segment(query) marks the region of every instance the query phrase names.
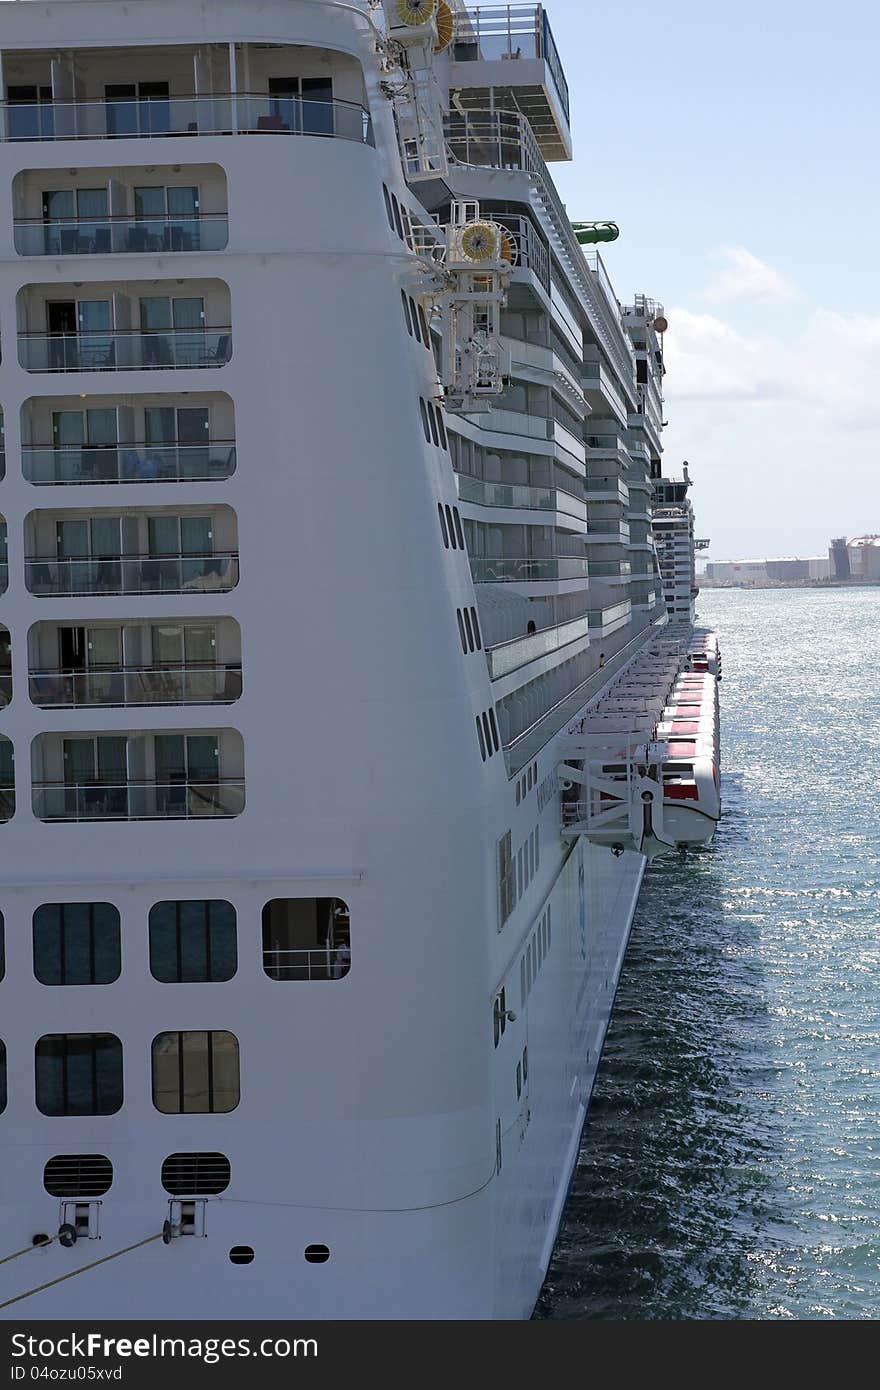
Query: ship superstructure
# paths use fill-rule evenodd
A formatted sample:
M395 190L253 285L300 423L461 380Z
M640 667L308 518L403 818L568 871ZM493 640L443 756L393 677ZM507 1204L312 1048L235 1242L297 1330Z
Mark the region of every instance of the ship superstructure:
M0 3L0 404L5 427L0 695L0 900L6 959L0 987L0 1231L0 1303L34 1318L528 1317L548 1264L586 1112L649 847L630 805L648 783L703 787L697 762L718 739L714 673L685 628L670 638L650 526L662 426L658 307L642 297L622 310L598 252L581 249L546 164L571 157L568 86L544 6L399 1L141 0ZM601 803L606 773L632 835L610 838L595 806L573 816L567 790L574 764ZM667 844L698 842L685 792L659 797ZM690 771L665 766L679 708L695 711ZM595 758L571 748L614 714L614 739Z
M695 557L697 551L708 549L709 539L696 539L694 533L694 512L688 493L692 483L686 461L681 476L669 477L657 474L654 484L653 530L667 611L671 622L687 625L694 623L695 602L699 592L696 576Z

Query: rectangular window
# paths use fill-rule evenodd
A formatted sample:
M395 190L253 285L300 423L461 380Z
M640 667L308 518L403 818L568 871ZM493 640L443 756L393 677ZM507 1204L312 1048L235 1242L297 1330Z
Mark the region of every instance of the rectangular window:
M103 1033L86 1034L52 1034L41 1037L36 1045L35 1064L36 1104L41 1113L49 1116L104 1115L117 1113L123 1102L122 1044L116 1035Z
M230 980L237 970L236 913L231 903L221 900L162 901L151 908L149 916L150 968L155 979L166 983L223 981Z
M498 893L498 920L499 930L510 916L515 905L515 879L512 855L512 835L509 830L498 842L497 849Z
M154 1106L161 1112L172 1114L195 1113L226 1113L236 1108L240 1100L239 1047L237 1038L228 1031L187 1031L160 1033L154 1040L152 1046L152 1089Z
M91 985L111 983L119 977L121 969L120 918L117 907L106 903L41 904L33 914L33 951L34 975L44 985Z

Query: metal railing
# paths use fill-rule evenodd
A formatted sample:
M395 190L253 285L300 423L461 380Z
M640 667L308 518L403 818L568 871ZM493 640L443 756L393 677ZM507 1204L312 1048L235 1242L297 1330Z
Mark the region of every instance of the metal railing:
M519 667L543 655L547 655L587 635L589 626L587 616L582 616L565 623L548 627L522 637L516 638L486 649L486 655L490 678L494 680L510 673Z
M25 560L25 579L28 590L36 596L134 594L161 592L192 592L229 591L237 585L239 577L238 554L221 552L209 555L117 556L85 558L72 557L54 558L31 557Z
M349 973L351 966L351 955L348 943L341 943L337 946L314 949L285 949L263 948L263 969L270 978L277 980L329 980L342 978Z
M370 116L361 104L335 100L321 101L263 94L218 94L210 96L185 95L154 98L94 101L0 102L0 138L9 141L37 141L106 138L141 138L268 133L339 138L371 145L375 144Z
M22 448L22 464L25 478L35 485L75 485L79 484L199 481L228 478L234 472L236 464L235 442L230 440L211 440L201 444L158 444L135 442L108 445L30 446Z
M48 220L41 219L19 219L14 222L14 243L16 251L22 256L54 256L148 252L218 251L228 245L228 216L224 214L135 218L123 216Z
M73 671L55 670L31 671L29 677L30 698L35 705L45 708L91 706L138 706L160 704L230 703L240 698L242 690L242 669L240 664L206 664L174 667L134 666Z
M104 329L70 333L18 333L18 353L20 365L30 372L129 370L183 368L215 368L224 366L232 356L232 336L230 326L212 328L191 328L154 331Z
M594 626L604 628L610 624L628 617L631 611L631 603L629 599L601 609L590 610L589 617Z
M570 117L569 89L544 7L540 4L495 5L471 7L455 16L453 59L458 62L532 59L543 58L546 62L567 121Z
M578 557L516 558L505 557L501 558L471 557L470 562L474 583L520 582L525 583L586 578L588 574L587 559Z
M505 214L493 214L493 219L510 231L515 236L518 252L517 265L532 271L549 294L550 288L550 268L549 253L532 222L528 218Z
M524 172L533 178L536 192L551 223L556 253L566 264L582 311L594 327L607 354L615 361L620 379L633 381L635 376L635 355L623 326L617 301L610 303L605 287L584 261L583 248L578 243L565 207L554 184L527 119L522 115L506 112L473 111L455 114L449 118L447 142L451 156L461 164Z
M222 778L212 780L148 781L109 783L98 782L80 783L34 782L32 792L33 815L44 821L128 821L152 819L177 819L228 818L240 815L244 807L245 785L243 780Z

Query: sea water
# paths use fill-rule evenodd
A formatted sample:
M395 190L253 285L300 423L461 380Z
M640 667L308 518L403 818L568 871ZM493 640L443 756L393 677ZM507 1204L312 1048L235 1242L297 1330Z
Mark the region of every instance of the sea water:
M880 1314L880 588L703 591L698 617L719 629L723 655L722 707L723 819L712 848L658 859L648 869L562 1229L536 1315L548 1318L860 1319Z

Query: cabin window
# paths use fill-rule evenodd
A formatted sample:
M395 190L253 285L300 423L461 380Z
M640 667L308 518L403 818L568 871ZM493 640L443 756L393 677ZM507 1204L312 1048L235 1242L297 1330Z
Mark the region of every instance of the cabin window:
M123 1100L122 1044L119 1038L109 1033L46 1034L36 1043L35 1056L36 1103L41 1113L50 1116L112 1115L121 1108Z
M237 969L236 915L233 905L223 900L160 901L151 908L149 916L150 969L154 978L164 983L220 982L232 979Z
M118 979L121 970L120 917L117 907L106 903L71 903L67 904L45 904L37 908L33 916L33 965L35 977L43 985L97 985L110 983Z
M278 981L338 980L347 975L351 966L350 913L348 905L339 898L273 899L264 906L262 913L263 969L271 979Z
M237 1038L229 1031L193 1031L160 1032L154 1039L152 1046L152 1085L153 1103L158 1111L169 1114L198 1113L225 1113L235 1109L240 1100L239 1047Z

